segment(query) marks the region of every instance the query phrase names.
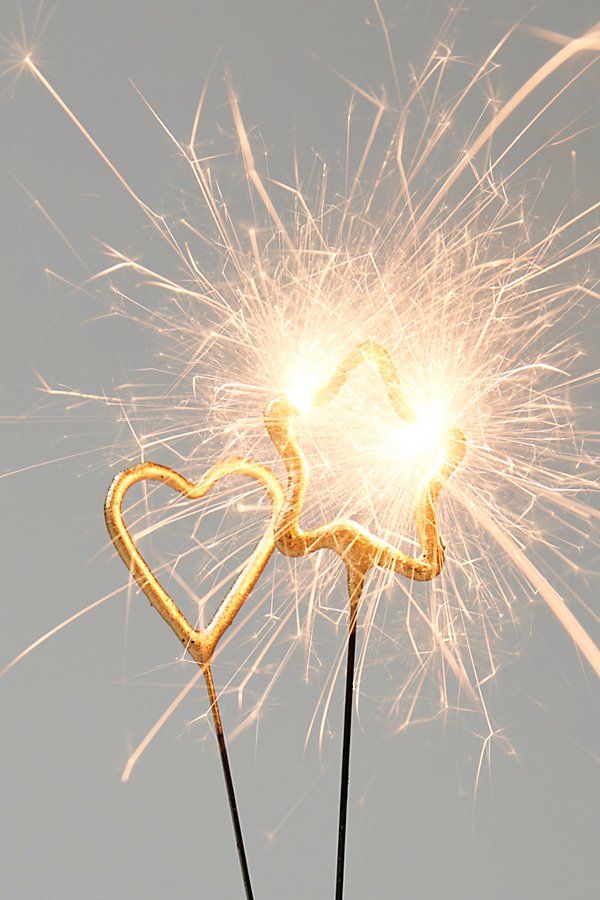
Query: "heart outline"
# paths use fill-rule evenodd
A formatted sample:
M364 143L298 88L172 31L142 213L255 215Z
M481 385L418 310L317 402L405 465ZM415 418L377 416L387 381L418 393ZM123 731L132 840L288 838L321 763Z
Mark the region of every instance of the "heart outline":
M131 574L151 604L170 627L190 655L207 673L217 644L232 623L260 577L275 548L275 526L283 501L283 491L276 477L264 466L239 457L231 457L212 466L198 482L192 482L171 468L152 462L143 462L118 474L113 480L105 498L104 512L107 529L115 548ZM234 584L204 629L194 629L155 575L138 548L124 520L122 505L126 494L133 485L145 481L154 481L165 484L189 500L202 499L220 480L231 475L247 476L264 485L271 502L271 519L263 535L251 554Z

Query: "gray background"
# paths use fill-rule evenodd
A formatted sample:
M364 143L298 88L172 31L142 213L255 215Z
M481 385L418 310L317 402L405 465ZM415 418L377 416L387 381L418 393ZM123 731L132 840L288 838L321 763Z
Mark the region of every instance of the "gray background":
M2 835L0 844L2 896L18 898L238 897L241 891L217 756L204 723L186 724L204 710L204 693L190 696L149 750L126 786L118 781L124 759L191 672L164 626L137 597L133 637L125 638L122 594L53 638L2 680ZM109 556L100 509L108 478L106 460L116 435L114 417L99 411L78 415L39 397L34 369L49 381L96 391L148 363L153 348L147 335L118 319L95 320L103 305L95 299L60 289L43 275L46 266L78 280L83 272L14 179L19 179L49 210L93 270L101 266L96 237L132 251L152 247L141 218L85 143L34 81L5 78L0 113L1 470L5 472L72 454L89 453L1 480L2 660L8 660L45 630L122 583L121 565ZM597 693L590 675L549 613L539 606L532 615L529 638L499 676L493 694L494 713L516 751L494 750L475 796L473 786L480 740L470 734L472 723L453 716L394 736L375 716L355 731L347 898L394 897L475 900L591 900L598 895ZM374 13L367 2L223 2L136 0L62 0L47 27L42 56L43 67L150 204L167 206L179 163L129 86L132 77L179 134L187 133L199 87L218 52L233 70L247 123L258 124L276 165L285 173L293 128L302 154L314 147L332 158L340 150L347 91L327 70L324 59L364 85L388 79L380 37L364 24ZM318 695L318 683L301 684L299 668L288 668L259 730L246 732L231 748L257 898L328 897L333 885L340 720L331 719L332 734L320 756L314 740L303 748L307 722ZM527 3L482 0L461 20L460 49L479 60L508 24L529 9ZM398 54L417 61L437 30L440 5L385 3ZM569 3L541 0L530 21L572 35L592 25L599 9L595 0ZM550 47L521 34L505 57L502 86L508 93L548 56ZM0 0L0 32L18 28L18 7L9 0ZM597 594L597 576L580 586L589 603ZM591 135L582 157L597 160L598 138ZM584 89L583 105L597 99L598 78ZM225 706L226 725L236 723L236 707ZM372 673L368 691L376 697L378 674Z

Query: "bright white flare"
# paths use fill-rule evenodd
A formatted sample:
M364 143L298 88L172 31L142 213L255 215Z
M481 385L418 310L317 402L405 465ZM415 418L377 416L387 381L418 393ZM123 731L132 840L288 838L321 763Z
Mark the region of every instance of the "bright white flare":
M332 188L326 168L312 184L299 175L283 186L261 176L233 89L228 91L256 227L240 229L224 206L216 153L201 159L197 111L190 141L173 138L202 197L197 223L190 214L167 222L141 200L31 59L24 65L57 102L165 240L175 263L166 273L112 249L109 268L120 311L130 305L136 319L144 309L160 343L162 385L128 387L97 400L124 414L144 458L171 453L179 469L187 462L190 476L230 452L277 464L261 415L267 401L283 390L301 412L297 428L312 471L306 514L313 524L350 514L392 544L415 542L411 508L418 483L441 464L447 428L458 424L468 436L469 456L439 505L449 562L439 582L419 589L373 577L363 614L366 662L371 643L377 647L376 660L393 658L399 667L391 706L404 723L425 712L479 704L491 735L484 688L496 673L506 622L516 622L527 601L539 596L546 602L589 663L600 673L600 653L565 601L579 611L579 547L593 540L590 492L597 490L598 425L588 410L599 376L584 356L590 318L598 294L595 276L585 274L600 244L596 217L600 203L568 208L545 229L530 215L526 176L547 144L531 149L533 130L549 111L555 118L567 84L573 90L600 46L598 31L569 40L503 104L484 85L496 66L504 41L472 73L460 59L456 67L444 33L420 75L410 80L409 101L394 112L388 100L353 85L353 107L372 117L368 140L355 155L359 162ZM288 622L292 641L304 648L307 672L315 664L311 638L316 617L339 620L339 567L324 559L279 570L260 601L270 611L240 675L240 695L251 678L267 677L255 715L272 687L280 637ZM399 424L374 373L358 370L332 405L314 408L312 397L350 350L369 337L388 347L417 414L415 423ZM247 495L243 522L220 526L201 548L226 563L255 540L263 519L250 517L253 495ZM569 113L551 145L570 159L571 140L586 129ZM569 61L571 68L555 95L536 104L536 90ZM207 242L220 256L213 277L198 266ZM511 130L513 112L529 104L525 127ZM564 598L551 587L542 572L556 573ZM171 521L169 508L157 506L156 523ZM194 533L213 520L200 513ZM86 400L79 392L52 391ZM446 92L445 72L454 74ZM214 585L201 602L212 600Z

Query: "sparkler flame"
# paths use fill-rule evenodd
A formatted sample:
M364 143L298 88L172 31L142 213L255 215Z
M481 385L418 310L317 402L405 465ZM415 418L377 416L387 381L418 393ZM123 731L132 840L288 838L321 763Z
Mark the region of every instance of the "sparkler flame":
M278 519L276 530L276 544L281 551L290 556L303 556L321 549L333 550L341 556L349 571L362 581L368 569L378 566L391 569L417 581L428 581L439 575L444 563L444 547L439 534L434 506L444 484L464 458L467 441L459 428L451 429L434 467L430 468L427 479L422 479L415 503L415 519L423 556L421 560L414 559L380 540L353 521L340 519L309 531L302 531L299 522L309 482L309 467L296 439L294 424L299 411L282 395L270 403L265 413L266 428L286 467L288 478L286 501ZM382 346L371 341L360 345L338 367L329 382L314 395L313 404L323 405L334 399L344 385L349 375L363 359L374 362L380 374L395 412L400 417L407 420L414 438L421 438L414 452L421 455L424 449L431 449L432 425L430 418L419 419L407 401L389 354ZM437 421L434 433L437 440L439 428Z
M577 575L577 546L591 540L591 525L598 515L586 498L597 486L597 431L585 429L575 394L597 387L598 372L588 368L581 348L590 301L599 299L594 274L573 278L573 268L599 248L598 203L559 217L548 233L539 234L517 181L537 154L525 144L535 123L587 72L600 49L598 28L578 38L553 39L560 47L503 105L487 95L459 152L448 162L453 123L484 83L510 35L502 39L458 91L440 100L453 53L441 39L397 115L386 99L352 84L353 103L365 102L373 122L339 200L324 168L311 194L299 174L289 185L262 176L230 81L227 91L256 222L248 229L224 204L217 163L200 155L198 136L206 90L202 93L189 139L179 140L147 104L184 160L212 220L213 234L187 214L172 221L150 209L27 52L20 63L52 97L161 236L175 259L175 271L166 273L109 247L110 264L86 285L109 279L120 311L129 305L156 331L169 379L165 391L124 389L109 397L48 388L49 394L115 407L136 435L133 453L171 450L190 467L237 452L280 470L282 456L289 470L285 429L292 422L303 450L294 487L306 493L283 514L323 523L350 517L358 534L378 535L377 564L393 546L406 564L415 497L430 484L429 509L464 455L463 434L469 438L468 459L447 485L438 520L422 515L418 538L433 566L426 571L410 565L411 581L394 585L405 597L391 634L379 633L407 665L392 704L413 719L426 676L436 674L439 687L436 709L454 704L447 669L482 711L492 734L483 687L498 671L497 649L505 622L518 620L525 598L538 593L599 675L600 651L570 607L582 600L561 567ZM309 661L315 616L340 617L333 590L339 576L333 564L279 571L268 594L274 616L243 677L240 692L257 673L289 621ZM492 141L543 85L569 61L574 65L567 81L493 152ZM392 580L384 566L368 587L361 666L381 607L385 607ZM442 566L439 532L448 538L450 561L435 585L416 590L414 572L426 575ZM209 542L214 554L227 559L240 535L224 529ZM212 281L196 259L206 244L219 255L218 278ZM264 402L270 403L267 421L276 438L277 454L264 431ZM541 148L571 140L567 126ZM250 492L231 501L255 509L255 495ZM292 214L285 214L275 195L292 200ZM277 538L288 552L299 534ZM277 679L270 677L255 714ZM294 598L311 598L302 614ZM135 278L137 294L132 298L127 279ZM310 467L310 488L305 483L302 465ZM550 582L555 565L560 592ZM167 309L155 295L171 298ZM383 398L378 370L388 391Z

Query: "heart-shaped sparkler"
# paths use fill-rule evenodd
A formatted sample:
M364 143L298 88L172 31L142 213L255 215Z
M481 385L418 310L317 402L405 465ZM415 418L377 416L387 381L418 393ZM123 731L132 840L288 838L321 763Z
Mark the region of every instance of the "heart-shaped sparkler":
M114 545L130 572L152 605L169 625L188 652L201 667L209 665L218 642L232 623L258 580L274 549L274 524L282 504L282 491L278 481L266 467L238 458L230 458L212 467L198 483L192 483L172 469L152 462L142 463L117 475L108 492L105 503L105 517L108 530ZM271 522L247 561L241 573L205 629L197 629L192 626L157 578L139 550L124 521L122 506L126 494L131 487L139 482L156 481L165 484L189 500L200 500L223 478L235 475L249 477L260 482L268 492L272 508Z
M138 585L202 670L206 681L218 742L246 898L252 900L253 895L232 777L218 702L210 664L219 641L231 625L262 573L275 547L275 525L283 500L283 492L277 479L263 466L238 458L230 458L212 467L198 483L192 483L172 469L152 462L142 463L119 474L113 481L105 500L105 517L108 530L114 545ZM139 550L124 521L122 506L126 494L133 485L142 482L153 481L165 484L189 500L201 499L223 478L234 475L250 477L262 484L269 495L272 513L270 522L233 586L206 627L202 629L193 628L188 620L156 577Z

